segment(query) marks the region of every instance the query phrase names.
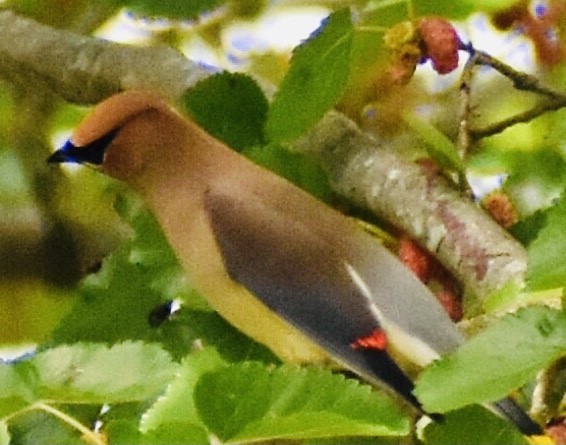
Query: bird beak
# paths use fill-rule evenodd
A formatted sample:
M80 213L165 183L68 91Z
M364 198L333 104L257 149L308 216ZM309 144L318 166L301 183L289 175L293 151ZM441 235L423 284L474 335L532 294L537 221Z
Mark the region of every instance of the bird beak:
M70 140L67 141L64 146L59 149L48 158L47 162L52 163L73 163L97 165L98 166L102 164L104 159L104 155L107 148L111 143L120 129L115 129L96 140L84 146L77 146Z

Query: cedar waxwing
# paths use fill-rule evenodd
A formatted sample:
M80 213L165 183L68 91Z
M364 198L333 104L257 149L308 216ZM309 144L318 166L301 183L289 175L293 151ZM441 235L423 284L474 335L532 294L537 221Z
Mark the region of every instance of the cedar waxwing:
M420 410L419 401L412 395L413 383L392 358L400 358L422 367L444 354L455 350L463 341L462 336L431 292L392 254L356 223L275 174L258 166L212 137L153 93L129 91L114 96L102 102L79 126L69 141L49 158L50 162L71 162L98 165L103 172L128 184L144 199L154 213L193 287L201 293L218 313L239 330L268 347L284 360L297 363L331 361L358 374L371 383L390 387ZM494 403L495 409L509 418L526 434L540 433L540 428L510 398Z

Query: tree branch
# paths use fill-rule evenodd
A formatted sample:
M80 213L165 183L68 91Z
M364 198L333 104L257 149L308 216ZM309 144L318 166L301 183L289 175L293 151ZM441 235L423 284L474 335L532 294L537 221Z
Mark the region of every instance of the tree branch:
M506 129L519 123L529 122L547 112L557 110L566 106L566 94L545 85L536 77L527 73L518 71L501 61L482 51L477 50L470 43L463 48L471 55L467 63L462 78L462 85L464 96L464 101L469 101L469 87L474 66L487 66L491 67L513 82L513 86L518 90L529 92L545 96L546 100L527 110L481 128L469 128L468 118L470 109L464 110L462 122L467 122L465 132L461 131L459 136L465 136L470 144L482 138L491 136L500 133Z
M523 282L526 268L526 254L521 245L514 240L488 216L454 190L440 177L431 175L417 165L402 158L372 137L364 133L348 118L337 112L331 112L306 136L294 145L297 150L314 154L319 158L329 173L333 187L339 193L401 228L431 251L461 282L467 291L482 298L511 281ZM118 44L50 28L19 16L6 9L0 12L0 75L14 81L30 78L49 86L68 101L85 104L95 103L117 91L132 88L157 90L174 99L210 73L167 46L143 48Z
M158 91L172 98L178 98L184 91L209 74L206 70L185 58L182 54L167 46L141 47L123 45L48 27L18 15L9 10L1 10L0 15L0 73L9 80L32 79L48 86L68 101L80 104L92 104L122 90L136 88L144 88Z
M295 145L298 150L314 154L322 163L329 173L331 182L336 192L398 226L432 252L459 280L466 290L481 298L500 288L510 281L522 282L526 268L526 254L524 248L480 209L450 186L443 177L433 174L416 164L406 160L371 136L362 132L351 120L336 112L331 112L317 127Z

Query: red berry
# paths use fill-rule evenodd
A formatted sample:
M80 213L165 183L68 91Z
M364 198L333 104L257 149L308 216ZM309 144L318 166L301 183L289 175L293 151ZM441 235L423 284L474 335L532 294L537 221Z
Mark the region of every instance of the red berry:
M398 251L398 255L401 261L424 283L429 282L431 271L431 265L432 259L428 253L413 241L407 238L402 238L400 241Z
M454 27L449 22L442 18L436 17L425 17L417 21L417 25L420 36L422 40L423 52L426 58L430 58L434 69L440 74L446 74L457 68L458 64L458 51L462 44Z
M456 322L462 319L463 315L463 311L462 306L460 299L457 294L448 289L444 289L436 293L436 297L443 307L451 319Z
M505 228L508 228L515 224L518 220L518 214L510 197L502 191L495 191L483 198L482 203L483 207L489 212L498 224Z

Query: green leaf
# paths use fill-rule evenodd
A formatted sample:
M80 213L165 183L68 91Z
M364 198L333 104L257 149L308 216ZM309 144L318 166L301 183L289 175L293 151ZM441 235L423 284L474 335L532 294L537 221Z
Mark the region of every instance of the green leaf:
M29 362L35 367L39 386L39 396L44 399L55 400L59 403L91 403L96 404L125 402L150 398L162 390L173 377L178 367L172 360L170 355L159 346L137 342L127 342L110 347L98 344L78 344L53 348L37 354Z
M521 213L527 213L527 211L536 210L550 206L562 192L566 184L566 160L558 153L545 148L531 152L514 152L509 154L510 170L511 175L504 185L504 189L510 193L515 203L520 210L527 209Z
M544 307L533 307L521 310L516 314L508 315L463 345L458 351L436 362L422 373L417 380L415 393L428 412L445 412L471 404L492 402L500 399L532 379L542 369L560 356L566 353L566 316L563 312Z
M195 121L212 135L221 140L231 147L239 151L245 148L264 143L264 125L266 120L268 105L267 100L258 85L248 76L241 74L220 73L203 80L186 92L183 98L183 103L186 111Z
M0 363L0 418L3 418L27 406L36 399L36 394L37 386L33 366L25 361L14 363Z
M223 441L243 442L248 441L267 441L276 439L297 440L345 436L395 436L409 434L409 422L388 397L357 381L317 368L301 368L285 365L274 369L254 362L250 362L218 369L202 376L195 389L195 405L202 419L211 431Z
M85 445L85 441L83 441L79 432L66 423L46 412L37 410L21 414L13 419L11 419L9 424L12 437L12 444L25 445Z
M443 168L459 172L463 171L464 167L462 162L458 155L457 150L455 146L450 139L430 123L422 119L413 113L403 113L404 120L416 134L426 145L429 155Z
M105 422L105 432L113 445L147 444L148 442L144 440L143 434L139 430L139 422L136 418L129 421L121 419L119 420L111 420Z
M208 445L211 443L207 431L200 427L193 425L188 422L166 423L157 431L152 431L147 434L143 435L139 443L146 445L159 445L182 444L188 444L195 445L199 444Z
M518 222L509 228L509 232L524 245L527 246L535 239L540 231L547 223L548 208L544 210L539 210L526 217L526 218Z
M10 443L11 437L9 432L7 423L4 421L0 421L0 445L9 445Z
M566 184L566 162L558 151L554 151L551 146L543 146L535 150L527 151L503 149L496 147L481 150L478 154L470 156L468 166L477 171L489 174L499 174L503 173L510 175L505 182L503 188L511 197L516 208L521 216L531 214L538 210L552 206L564 189Z
M566 287L566 259L565 255L566 249L566 195L563 195L559 202L551 209L546 214L546 225L539 231L537 236L528 247L529 263L528 262L527 280L529 289L535 290Z
M189 355L183 361L176 377L167 390L143 416L140 429L143 433L158 432L164 429L166 425L179 423L190 424L195 428L206 430L197 414L194 401L195 386L202 375L219 367L224 367L225 363L217 352L212 348L208 348L200 352Z
M465 19L472 13L482 11L490 13L507 8L515 4L516 0L462 0L458 1L448 0L413 0L412 3L416 16L427 15L441 16L446 18L459 19Z
M60 419L55 420L52 414L44 412L37 406L29 412L20 411L33 406L34 401L47 400L58 405L71 417L81 414L79 410L64 407L64 403L79 404L87 410L87 420L92 421L99 408L87 405L101 405L105 403L123 404L133 401L145 402L162 392L175 375L179 367L167 352L157 345L138 342L128 342L109 347L105 345L81 343L70 346L60 346L40 352L28 359L0 366L0 413L3 417L20 412L9 421L16 443L79 443L77 431ZM140 414L136 411L131 415L135 418Z
M282 82L269 110L266 131L269 139L274 142L292 141L314 126L318 120L338 102L346 85L350 70L351 51L354 33L350 10L342 9L330 15L312 35L309 39L294 50L290 68Z
M461 1L455 2L451 0L429 1L431 0L413 0L413 7L417 17L430 15L441 16L448 18L457 18L464 19L475 10L472 4L471 6L468 1Z
M270 145L259 147L254 147L244 152L246 156L258 164L274 172L300 187L320 199L326 202L330 202L334 195L331 188L326 174L320 166L315 161L303 154L299 153L293 152L279 144L268 144Z
M224 3L224 0L192 0L188 1L178 0L162 0L158 1L150 0L117 0L116 3L126 8L132 12L143 16L164 17L172 19L194 19L200 14L210 11Z
M151 431L145 434L138 430L138 421L114 420L105 424L105 431L112 445L130 445L134 444L153 445L187 444L196 445L198 444L209 445L210 441L206 431L201 428L190 425L188 422L164 424L158 431Z
M523 436L511 423L482 407L475 405L463 408L446 414L440 423L431 423L424 429L424 441L426 445L491 445L496 443L510 445L524 445L528 443Z

